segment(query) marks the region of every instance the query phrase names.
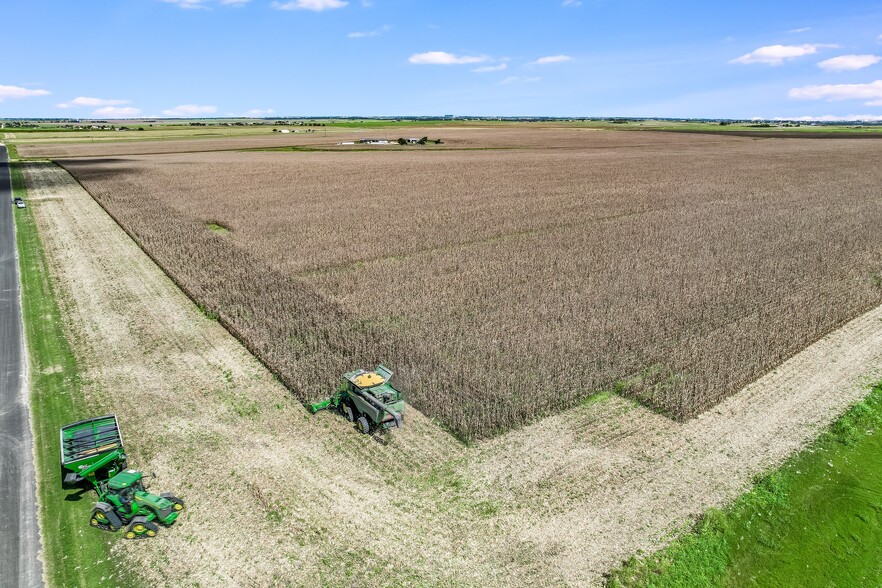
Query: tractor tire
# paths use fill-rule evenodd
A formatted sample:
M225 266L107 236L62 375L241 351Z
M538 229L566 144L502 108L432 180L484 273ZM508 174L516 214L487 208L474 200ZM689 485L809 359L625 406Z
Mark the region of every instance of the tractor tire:
M90 525L98 529L113 532L119 530L122 526L122 522L119 517L110 504L102 502L97 502L93 510L90 519Z
M158 527L152 522L148 521L146 517L142 516L137 516L132 518L132 519L126 530L125 538L135 540L155 537L158 531Z
M149 522L145 525L148 527L147 535L149 539L150 538L155 537L158 531L158 527L155 523L151 522Z
M183 500L177 497L170 493L161 493L160 496L168 500L173 503L173 508L175 512L181 512L184 508L184 504Z
M352 407L348 404L343 404L343 413L346 418L349 422L354 422L355 418L354 413Z
M363 434L369 434L371 429L370 424L368 420L365 416L360 416L357 420L358 427L359 431Z

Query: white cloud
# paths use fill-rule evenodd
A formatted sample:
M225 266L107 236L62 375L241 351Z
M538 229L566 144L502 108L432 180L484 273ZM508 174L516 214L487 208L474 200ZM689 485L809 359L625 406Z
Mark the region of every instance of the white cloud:
M138 115L142 112L140 109L132 107L121 107L107 106L96 110L91 113L95 116L107 118L118 118L133 117Z
M392 29L392 25L385 25L377 29L371 31L359 32L352 32L347 35L348 38L367 38L379 36L388 31Z
M541 81L542 77L529 77L515 76L511 76L502 80L500 83L505 85L517 83L533 83Z
M221 4L224 5L240 6L248 3L251 0L221 0Z
M342 8L348 5L348 2L343 0L293 0L286 2L273 1L271 7L281 10L306 10L318 12L330 9L335 9Z
M882 122L882 115L872 115L868 114L856 115L848 115L844 116L838 115L810 116L805 116L789 118L777 118L774 120L787 121L822 122L856 121L869 122Z
M162 111L162 114L171 117L188 117L206 114L212 114L218 111L215 106L207 105L200 105L186 104Z
M246 111L243 116L250 117L258 117L256 118L267 116L272 114L276 111L270 108L262 109L257 108Z
M542 57L533 61L528 63L527 65L544 65L553 63L557 63L566 62L572 60L572 57L565 55L556 55L554 56L550 56Z
M849 55L839 56L819 62L817 66L827 71L835 72L859 70L873 65L882 60L882 57L869 54L861 55Z
M458 56L447 52L439 51L433 51L413 55L409 58L409 62L413 64L430 64L441 65L464 64L471 64L485 62L490 58L486 56Z
M581 5L583 1L579 0L563 0L562 5L564 7L577 7Z
M758 48L757 50L732 60L728 63L750 64L755 63L761 63L771 65L781 65L787 60L791 60L800 57L817 53L819 49L828 48L837 48L839 45L823 44L805 44L801 45L775 45Z
M802 28L797 28L789 30L788 33L795 34L811 31L813 29L810 27L800 27Z
M826 100L830 101L851 100L866 100L865 104L871 106L882 106L882 80L877 80L871 83L859 84L814 85L790 89L788 96L793 99L808 100Z
M473 72L480 73L497 72L506 70L508 66L507 63L501 63L494 66L484 66L472 69Z
M57 104L56 107L65 109L67 108L82 107L113 106L127 104L131 101L127 100L105 99L90 97L78 97L70 101Z
M0 85L0 103L6 98L23 98L48 95L51 93L45 90L35 90L14 86Z

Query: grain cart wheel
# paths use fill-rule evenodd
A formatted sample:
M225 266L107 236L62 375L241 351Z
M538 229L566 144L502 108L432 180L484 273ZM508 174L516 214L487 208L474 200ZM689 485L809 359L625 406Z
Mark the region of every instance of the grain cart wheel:
M174 511L179 512L184 509L184 502L179 498L175 496L170 493L161 493L160 496L172 502Z
M147 518L143 516L136 516L131 521L127 529L125 536L128 539L144 539L156 536L158 528L155 524L147 520Z
M345 416L349 422L354 422L355 418L352 407L348 404L343 404L343 412Z
M365 416L360 416L357 421L358 425L359 431L364 434L368 434L370 431L370 424Z
M122 523L119 517L115 512L110 504L102 502L98 502L94 508L90 520L91 526L102 530L114 532L118 530L122 527Z

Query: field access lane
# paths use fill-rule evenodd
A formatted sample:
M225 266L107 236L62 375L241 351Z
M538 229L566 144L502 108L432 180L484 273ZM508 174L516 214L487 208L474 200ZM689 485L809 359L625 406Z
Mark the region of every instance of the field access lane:
M19 294L20 290L13 216L16 210L12 204L11 180L6 146L0 146L0 510L3 514L0 520L0 584L5 587L29 588L42 586L42 565L38 558L40 543L36 506L34 462L32 437L29 422L28 391Z

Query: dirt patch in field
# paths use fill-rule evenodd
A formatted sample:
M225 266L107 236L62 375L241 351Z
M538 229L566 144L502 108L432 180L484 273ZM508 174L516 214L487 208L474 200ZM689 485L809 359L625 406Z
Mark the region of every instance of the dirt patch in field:
M604 572L640 549L655 550L700 511L726 503L745 489L754 475L780 462L864 393L868 377L879 377L882 364L882 307L859 317L695 420L680 425L616 396L604 397L531 426L469 447L463 446L411 409L405 427L382 442L357 434L342 418L326 413L311 418L278 382L216 322L203 315L65 171L51 164L37 163L24 167L31 196L34 210L84 378L84 390L100 405L119 414L132 464L157 475L153 489L180 494L189 504L182 521L153 541L132 543L114 536L116 556L128 558L153 586L261 586L442 585L446 586L599 585Z

